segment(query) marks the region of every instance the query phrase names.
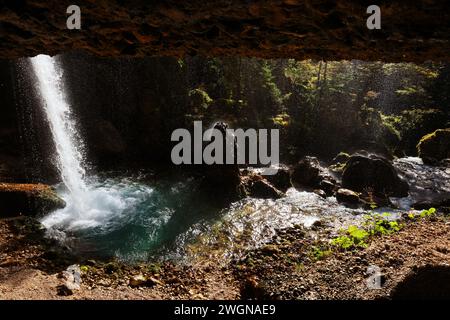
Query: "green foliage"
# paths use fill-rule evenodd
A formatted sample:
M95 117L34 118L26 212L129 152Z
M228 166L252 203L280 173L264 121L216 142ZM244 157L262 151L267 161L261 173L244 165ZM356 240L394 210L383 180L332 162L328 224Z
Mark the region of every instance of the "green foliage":
M80 271L84 273L88 272L89 270L89 266L85 265L81 265L80 267Z
M331 240L331 244L346 250L348 249L352 249L356 247L360 247L364 248L367 247L367 243L365 242L370 234L366 230L358 228L357 226L351 225L345 230L341 230L342 235L336 238Z
M269 63L267 62L262 63L261 72L264 82L263 87L267 89L269 92L274 102L280 109L280 111L283 107L285 99L286 100L290 97L290 93L283 95L281 91L278 87L275 81L275 77L273 76L272 69Z
M286 113L281 113L272 118L273 121L275 125L282 127L286 127L289 126L290 122L290 116Z
M418 215L422 218L425 218L433 216L436 214L436 209L434 208L429 208L431 209L420 211L422 212Z
M390 213L383 213L381 214L374 214L366 216L366 220L364 224L367 229L371 235L387 235L396 232L400 231L403 226L396 221L388 220L391 215Z
M436 209L432 207L426 210L423 210L418 214L417 215L412 212L408 213L407 218L409 220L413 221L419 219L423 219L432 217L436 215L437 211Z
M191 100L195 108L196 107L200 107L203 109L207 109L208 107L213 101L210 97L207 92L200 88L195 88L197 89L194 89L189 92L189 97L193 100Z
M388 235L400 231L403 226L398 221L390 220L391 213L384 213L380 214L376 214L366 215L362 228L352 225L345 230L341 230L342 235L331 240L331 244L344 250L353 249L358 247L363 248L367 247L367 241L371 236L384 235Z
M200 58L187 58L177 63L183 67L177 69L183 73L188 98L187 109L183 114L193 114L199 119L231 119L236 125L244 127L277 127L283 130L283 144L281 154L313 153L319 156L331 157L340 151L356 147L363 149L386 150L396 155L415 155L417 141L425 134L444 127L449 118L442 110L448 105L434 98L447 89L445 74L449 69L439 64L418 65L405 63L389 64L378 62L344 61L326 62L288 60L268 60L224 57L204 60ZM440 91L435 85L439 80L441 84Z
M311 249L310 256L311 256L316 260L321 260L323 259L332 253L333 252L329 249L325 249L319 246L313 246Z

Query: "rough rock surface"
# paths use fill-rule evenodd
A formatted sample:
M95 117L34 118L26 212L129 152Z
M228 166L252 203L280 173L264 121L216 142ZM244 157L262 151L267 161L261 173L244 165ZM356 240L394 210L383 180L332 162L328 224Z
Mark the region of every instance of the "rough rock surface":
M305 187L307 188L320 189L324 191L328 196L332 195L336 187L336 182L335 180L324 167L322 167L319 161L316 157L305 156L294 166L291 172L291 181L294 187L301 189Z
M360 200L358 195L357 193L347 189L341 188L336 193L336 197L337 201L351 204L355 204L359 203Z
M65 207L65 202L60 198L57 195L50 186L39 184L24 184L0 183L0 206L2 210L0 213L0 217L8 217L20 215L36 216L37 215L48 213L54 210Z
M242 183L244 187L247 194L252 197L266 199L276 199L280 198L284 196L284 194L265 179L261 176L257 175L250 175L242 178Z
M92 1L82 0L75 2L81 9L81 30L70 30L66 29L67 8L73 1L61 1L18 0L14 1L0 1L0 57L9 58L32 56L39 54L55 54L72 50L85 50L101 56L146 56L159 55L182 56L188 54L199 54L211 56L230 55L252 56L268 58L327 59L347 59L401 61L449 60L450 14L447 1L437 0L411 2L402 0L380 2L382 17L380 30L370 30L366 27L367 7L373 3L369 1L295 0L251 1L238 0L224 1L155 1L135 0L131 1L107 0Z
M342 178L342 183L343 187L349 189L360 192L373 192L384 195L402 197L407 196L409 188L407 183L399 177L394 167L384 158L372 155L368 156L353 155L347 163Z

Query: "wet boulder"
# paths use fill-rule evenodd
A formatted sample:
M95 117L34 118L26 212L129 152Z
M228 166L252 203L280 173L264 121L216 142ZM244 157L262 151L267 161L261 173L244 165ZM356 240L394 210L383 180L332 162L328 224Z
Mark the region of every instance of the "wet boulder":
M336 180L331 176L327 170L320 165L319 160L315 157L306 156L295 165L291 173L291 181L294 187L303 187L315 189L320 189L324 191L327 195L331 196L336 188Z
M439 129L433 132L422 137L420 141L417 146L419 157L423 159L424 163L431 164L437 164L439 161L450 158L450 127L445 129Z
M343 188L341 188L337 190L336 194L336 198L338 202L348 204L355 205L360 203L360 199L358 194L355 192L351 190Z
M404 197L408 195L409 186L408 186L407 182L400 178L395 169L389 161L381 157L373 155L365 156L356 154L352 156L347 163L344 170L342 178L342 187L359 192L371 192L387 196L398 197Z
M22 215L31 216L37 216L45 214L58 209L64 208L66 204L56 193L50 186L41 184L24 184L0 183L0 217L10 217Z
M320 181L320 174L322 169L317 158L308 156L306 156L298 162L296 166L293 169L291 176L291 180L293 184L304 186L313 187L317 185Z
M254 174L250 174L249 176L243 177L242 182L247 195L255 198L268 199L276 199L280 198L284 196L283 192L280 191L264 178L262 176Z
M290 177L290 171L288 167L283 165L279 165L277 169L277 172L273 175L268 175L264 176L267 181L272 185L279 190L283 192L286 192L292 185Z
M332 196L337 188L336 184L333 179L333 181L332 181L325 179L319 183L319 188L323 191L324 191L327 196Z

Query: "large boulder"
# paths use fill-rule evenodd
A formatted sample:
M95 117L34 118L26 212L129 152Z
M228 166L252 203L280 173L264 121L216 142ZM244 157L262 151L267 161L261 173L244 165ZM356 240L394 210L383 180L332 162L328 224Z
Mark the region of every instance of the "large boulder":
M244 197L245 195L241 182L241 175L239 167L236 161L232 164L221 164L203 165L202 168L204 178L200 187L201 190L207 194L211 200L221 205L225 205L230 202ZM227 133L228 124L221 122L216 122L213 128L221 131L223 137L224 155L228 152L227 148L235 148L235 145L229 143L226 138L229 133Z
M283 192L285 192L292 186L290 174L290 170L287 166L283 165L279 165L277 168L277 172L273 175L266 175L265 178L272 185L279 190Z
M64 208L66 204L55 192L50 186L41 184L24 184L0 183L0 217L12 217L21 215L32 216L42 215L58 209Z
M315 187L321 182L320 176L322 169L319 162L317 158L308 156L306 156L297 163L294 167L291 174L291 180L294 185L298 185L310 187Z
M303 187L315 189L320 189L324 191L329 195L333 193L336 188L336 180L331 176L327 170L320 165L319 161L316 157L306 156L297 163L293 168L291 174L291 181L294 187Z
M404 197L408 195L409 188L407 183L399 177L396 171L390 162L383 158L378 156L372 155L367 156L356 154L350 158L345 167L342 178L342 187L359 192L373 192L380 195L398 197Z
M445 129L439 129L433 132L422 137L420 141L417 146L419 156L423 159L424 163L433 164L437 163L441 160L450 158L450 127Z

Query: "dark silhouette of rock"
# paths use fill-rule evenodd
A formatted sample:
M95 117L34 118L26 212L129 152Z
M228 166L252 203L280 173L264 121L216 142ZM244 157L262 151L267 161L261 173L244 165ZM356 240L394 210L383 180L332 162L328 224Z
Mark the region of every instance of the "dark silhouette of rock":
M448 300L450 297L450 267L447 265L427 265L416 268L394 287L391 294L392 299L397 300L409 300L413 299L428 300L443 299Z
M270 183L261 176L257 175L252 175L243 178L243 184L246 191L247 195L255 198L270 199L276 199L280 198L284 196L284 194L276 188Z
M320 182L320 174L322 171L322 169L317 158L308 156L306 156L298 162L296 166L292 169L291 180L294 185L298 185L310 187L316 187Z
M329 174L327 170L320 165L319 161L316 157L306 156L297 163L292 170L291 175L291 180L293 185L298 188L307 187L305 188L321 189L329 196L333 194L335 189L336 182L334 178Z
M221 164L203 165L203 172L204 178L200 189L208 194L213 201L218 201L224 204L237 200L245 196L245 191L241 184L241 176L239 168L235 160L234 164ZM214 128L220 130L223 136L224 156L226 153L226 148L235 147L227 143L227 134L226 129L228 128L228 124L221 122L217 122L214 126Z
M399 177L393 166L386 159L373 155L366 156L360 155L353 155L347 163L342 176L342 187L359 192L373 192L379 194L388 196L403 197L407 196L409 188L407 183Z
M280 165L276 174L272 175L267 175L266 174L265 179L271 183L274 187L283 192L286 192L292 185L290 175L290 170L287 166L281 165Z

